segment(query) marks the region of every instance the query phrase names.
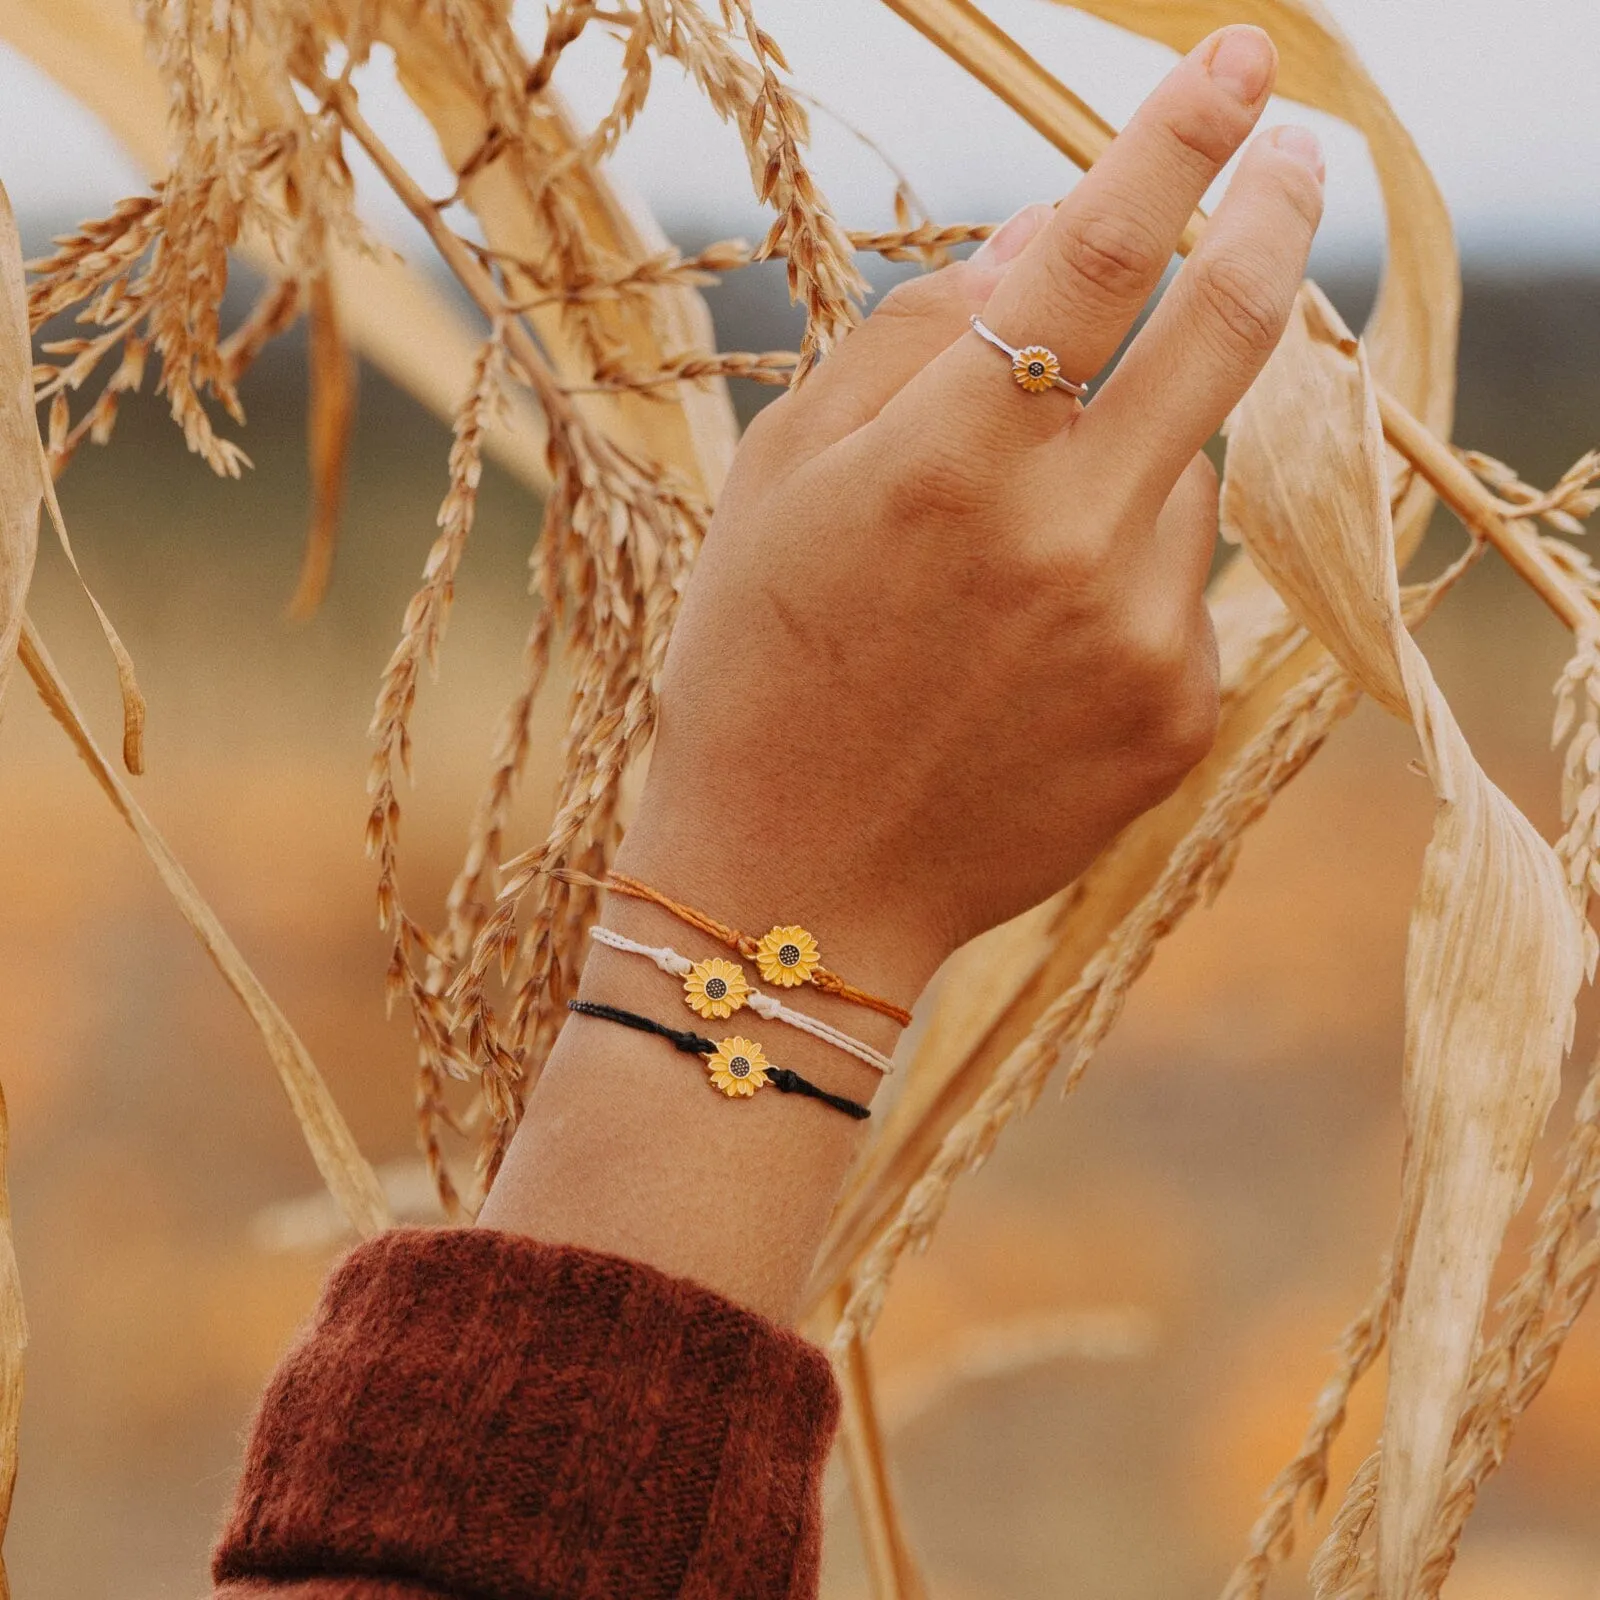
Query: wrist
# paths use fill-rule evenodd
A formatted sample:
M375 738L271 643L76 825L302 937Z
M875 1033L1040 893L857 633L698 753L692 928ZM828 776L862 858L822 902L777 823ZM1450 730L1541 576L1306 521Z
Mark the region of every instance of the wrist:
M909 1009L950 950L929 918L919 915L900 892L894 875L875 862L817 844L798 850L741 820L712 816L707 809L648 795L617 854L616 869L756 939L776 925L800 924L817 940L823 964L858 988Z
M748 1100L717 1092L700 1063L665 1041L590 1013L570 1019L530 1097L525 1116L480 1221L630 1257L701 1283L778 1321L792 1321L843 1181L871 1126L830 1106L767 1086ZM807 853L770 849L693 808L654 799L644 805L617 858L618 870L711 918L757 939L777 923L802 923L816 938L825 965L854 986L908 1007L940 958L933 940L907 938L881 897L847 890L848 872L810 872ZM795 1073L828 1094L870 1106L884 1079L878 1067L819 1035L742 1009L729 1018L699 1021L686 1004L684 983L639 954L596 942L585 964L579 998L717 1039L734 1034L757 1042L771 1065ZM784 990L765 982L747 959L736 956L750 982L792 1010L890 1056L901 1031L896 1022L865 1005L812 985ZM607 896L600 921L615 934L695 960L728 953L711 936L659 904L619 893Z

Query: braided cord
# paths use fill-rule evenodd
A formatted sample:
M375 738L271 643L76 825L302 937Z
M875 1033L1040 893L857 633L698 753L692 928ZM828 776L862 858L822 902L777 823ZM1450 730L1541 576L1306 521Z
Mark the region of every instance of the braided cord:
M823 1021L792 1009L760 990L752 988L746 1002L755 1013L766 1020L782 1022L852 1056L886 1075L894 1070L893 1058ZM610 948L649 959L663 972L679 978L688 977L694 963L670 947L654 947L633 940L597 923L590 928L591 937Z
M636 1013L598 1002L571 1000L567 1003L570 1012L611 1022L664 1039L681 1052L702 1057L714 1056L719 1048L716 1042L687 1030L678 1030ZM783 1093L795 1094L814 1099L858 1121L870 1117L869 1109L859 1103L824 1090L792 1070L773 1066L769 1063L765 1069L766 1080Z
M749 960L757 959L758 940L676 901L636 879L612 870L604 878L604 887L612 891L655 904ZM872 1010L893 1020L903 1027L910 1024L912 1014L903 1007L853 986L826 967L818 966L812 971L809 981L822 991Z
M769 1065L766 1069L768 1081L782 1092L793 1093L812 1098L857 1120L864 1120L870 1116L869 1108L845 1097L828 1092L789 1069Z
M687 977L693 968L690 960L669 947L650 946L631 939L600 924L593 924L589 929L589 934L595 941L620 952L642 956L652 961L662 972L681 979Z
M666 1040L683 1053L703 1057L715 1054L718 1047L717 1042L696 1034L690 1030L678 1030L637 1013L602 1003L574 999L568 1002L569 1011L622 1025Z

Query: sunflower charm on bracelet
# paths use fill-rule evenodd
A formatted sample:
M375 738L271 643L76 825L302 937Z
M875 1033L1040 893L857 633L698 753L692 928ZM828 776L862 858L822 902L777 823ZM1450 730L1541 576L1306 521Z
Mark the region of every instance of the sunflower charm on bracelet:
M761 976L765 981L783 987L796 987L809 981L822 962L815 938L801 926L774 926L756 945L755 957Z
M1060 363L1055 354L1045 346L1025 346L1015 352L1012 365L1012 376L1020 387L1030 393L1042 393L1052 388L1060 374Z
M730 1098L752 1096L768 1082L768 1062L759 1044L734 1035L718 1043L714 1054L706 1058L706 1067L711 1085Z
M722 958L714 957L693 965L684 981L685 1003L700 1016L709 1019L724 1019L743 1006L752 992L739 965Z

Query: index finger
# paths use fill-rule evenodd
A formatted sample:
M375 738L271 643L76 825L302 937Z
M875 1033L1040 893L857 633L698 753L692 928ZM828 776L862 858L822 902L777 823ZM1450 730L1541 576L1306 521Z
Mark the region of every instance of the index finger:
M1096 434L1132 441L1117 453L1155 500L1163 499L1178 473L1223 423L1267 361L1285 330L1322 210L1324 168L1319 145L1308 129L1285 125L1253 142L1196 248L1084 418L1086 446Z

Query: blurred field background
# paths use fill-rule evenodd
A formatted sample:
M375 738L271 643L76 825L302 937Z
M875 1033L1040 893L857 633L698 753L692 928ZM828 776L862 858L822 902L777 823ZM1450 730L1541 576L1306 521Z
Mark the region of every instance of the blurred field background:
M905 1269L873 1347L909 1521L938 1600L1141 1600L1215 1593L1270 1476L1294 1446L1335 1335L1374 1281L1398 1191L1398 1075L1404 935L1431 810L1406 731L1363 707L1249 839L1232 886L1165 946L1081 1093L1065 1106L1049 1095L957 1197L932 1252ZM270 1236L280 1202L315 1191L316 1177L255 1036L159 888L147 864L21 680L0 723L0 1066L14 1124L13 1202L32 1331L19 1489L6 1555L19 1597L197 1597L254 1395L313 1299L336 1246L284 1250ZM290 340L260 363L245 386L252 474L220 484L189 456L157 403L128 407L108 451L85 450L64 480L63 501L85 569L134 652L151 708L143 800L320 1062L369 1156L403 1166L410 1158L411 1049L404 1022L385 1023L371 870L360 853L371 697L431 536L447 445L445 430L366 371L341 545L329 600L309 627L285 624L306 513L303 352ZM1458 437L1546 483L1600 436L1600 283L1567 251L1505 238L1469 252ZM411 897L435 906L453 869L495 721L515 687L537 503L491 473L446 644L444 673L416 717L418 785L405 818ZM1579 1327L1471 1526L1452 1592L1460 1600L1600 1600L1600 1316ZM1566 654L1564 633L1491 555L1427 627L1422 641L1487 770L1548 833L1557 817L1548 692ZM115 727L109 675L91 618L57 554L43 554L32 611L105 736ZM762 349L793 343L778 278L753 272L713 298L723 347ZM827 1555L825 1595L858 1600L866 1585L842 1492ZM1371 1441L1382 1385L1371 1379L1335 1464L1347 1473ZM1346 263L1329 286L1348 315L1364 311L1371 283ZM23 219L32 247L77 218L37 204ZM1432 571L1459 546L1460 531L1441 521L1415 570ZM667 215L676 243L711 237L704 217ZM518 827L538 826L547 786L535 771ZM1578 1059L1596 1044L1591 1006L1579 1020Z

